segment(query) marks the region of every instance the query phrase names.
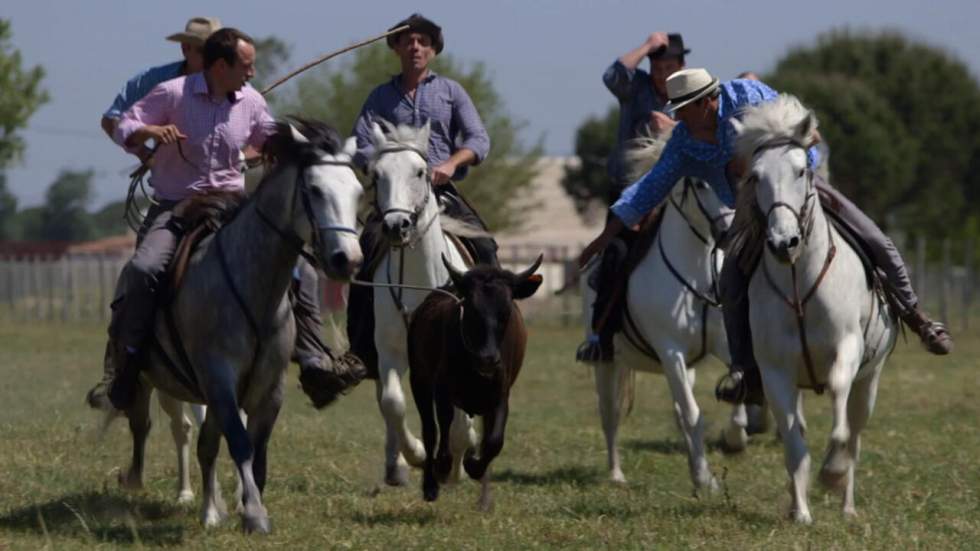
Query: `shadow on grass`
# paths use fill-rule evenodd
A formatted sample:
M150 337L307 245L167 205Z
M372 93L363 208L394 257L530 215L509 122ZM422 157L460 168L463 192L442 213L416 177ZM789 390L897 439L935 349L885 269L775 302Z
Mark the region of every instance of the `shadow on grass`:
M141 497L92 491L67 495L9 511L0 518L0 529L42 536L72 538L92 542L137 543L155 546L176 546L184 543L184 526L175 518L184 515L185 511L175 505Z
M427 526L436 520L436 513L430 508L420 509L416 508L412 509L399 511L385 511L374 513L355 512L350 518L357 523L372 527L377 526L385 526L389 527L403 525Z
M600 479L600 473L594 469L577 466L566 466L539 473L518 472L511 469L504 470L492 475L492 480L521 485L546 486L566 484L577 486L596 485Z

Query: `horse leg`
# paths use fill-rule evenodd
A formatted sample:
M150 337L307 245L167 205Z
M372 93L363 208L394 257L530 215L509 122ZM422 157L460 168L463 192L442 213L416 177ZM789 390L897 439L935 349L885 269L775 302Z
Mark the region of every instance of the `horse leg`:
M212 415L206 415L200 428L197 445L197 456L201 471L203 491L202 500L201 521L205 528L217 526L227 517L227 508L222 496L216 472L216 461L220 446L221 433L216 417Z
M379 348L379 378L376 384L376 397L386 425L385 456L385 483L394 486L403 486L407 484L407 468L406 461L413 466L422 467L425 459L424 445L408 431L405 415L405 399L401 385L400 376L406 369L396 369L397 362L390 353Z
M410 370L410 381L413 397L420 417L422 428L422 436L426 457L423 467L423 481L422 488L424 501L435 501L438 497L439 485L434 472L434 463L435 451L438 435L434 410L434 400L431 382L416 369Z
M283 385L280 383L272 395L262 400L259 408L247 417L243 411L239 416L247 419L247 429L249 437L254 444L254 453L252 467L252 473L260 495L264 492L267 476L267 449L269 440L283 402ZM249 505L242 495L242 502L244 509L242 513L247 518L256 516L249 509ZM239 481L244 490L241 477Z
M773 415L776 419L784 447L784 461L790 480L791 514L796 523L811 524L813 520L809 510L807 497L809 481L810 457L802 433L797 414L800 393L796 386L795 377L777 368L763 368L762 373L765 390Z
M473 425L473 419L463 410L456 408L449 434L450 453L453 458L453 463L449 478L450 483L455 483L462 480L463 470L463 458L476 447L478 440Z
M819 475L819 480L825 487L838 491L843 491L852 461L852 456L848 448L850 437L850 428L848 422L847 408L849 395L859 359L860 345L853 339L846 339L840 345L837 360L831 367L827 384L832 404L833 424L825 456Z
M465 470L470 477L481 482L481 491L478 503L478 509L484 512L489 512L492 508L492 503L489 486L489 470L490 464L499 454L503 448L506 424L509 411L509 403L505 396L492 414L483 416L483 428L484 436L481 446L479 459L469 455L464 462Z
M453 459L449 446L451 429L455 415L455 409L452 403L448 388L442 384L436 384L435 389L435 401L440 437L438 443L438 447L435 458L435 473L437 480L441 483L445 483L448 479L452 469Z
M747 406L744 404L737 404L733 406L728 423L722 431L721 438L721 446L724 452L729 453L739 453L745 450L748 444L748 427L749 423Z
M132 406L126 411L133 440L133 446L131 462L126 472L119 474L119 484L124 490L135 491L143 490L143 475L146 440L152 425L149 413L150 400L152 389L143 381L133 389L134 395Z
M256 482L253 471L255 452L250 436L241 420L235 392L237 386L233 369L229 366L224 365L219 361L211 361L212 368L209 374L214 378L208 383L207 392L209 411L208 417L215 416L228 445L229 450L238 470L243 486L242 502L244 507L243 528L246 532L268 533L270 529L268 515L261 501L261 493Z
M190 452L190 440L192 429L192 421L184 413L183 403L161 392L157 392L157 396L161 409L170 417L170 427L177 454L178 476L178 491L177 504L187 504L193 502L194 494L191 485L189 472Z
M855 472L860 452L860 435L871 415L875 405L882 363L871 376L854 382L849 398L847 408L848 420L851 430L848 446L851 456L851 461L847 476L843 494L842 513L847 517L854 517L857 513L854 502L854 482Z
M623 366L622 362L614 360L610 363L599 363L595 365L595 376L598 405L602 427L606 441L607 451L607 461L611 482L624 484L626 480L621 469L621 462L617 442L618 429L621 416L621 411L625 394L624 384L628 375L627 368Z
M710 492L717 491L718 485L708 466L705 450L703 417L694 396L683 354L677 350L667 350L662 359L663 368L672 396L677 417L687 445L689 469L692 480L697 490L706 489Z

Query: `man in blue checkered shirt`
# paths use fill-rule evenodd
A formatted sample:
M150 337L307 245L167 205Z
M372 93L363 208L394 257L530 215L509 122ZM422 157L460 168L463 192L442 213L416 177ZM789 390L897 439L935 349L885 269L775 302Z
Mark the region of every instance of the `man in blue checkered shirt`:
M364 170L373 151L371 136L371 123L380 118L398 125L407 125L419 128L429 122L431 130L427 154L436 195L448 214L472 225L486 229L483 222L454 186L453 182L464 178L469 167L480 163L490 152L490 139L471 98L458 82L437 74L428 68L430 61L443 50L444 42L441 27L417 13L394 25L392 29L407 25L410 29L386 38L388 45L400 59L401 72L374 89L368 97L354 126L353 133L357 138L358 150L354 162ZM348 300L348 334L352 350L371 370L377 363L374 345L373 288L356 286L350 288ZM373 215L366 222L361 238L361 246L365 259L359 279L370 280L373 260L381 251L380 219ZM463 239L478 263L499 265L496 255L497 246L491 237Z

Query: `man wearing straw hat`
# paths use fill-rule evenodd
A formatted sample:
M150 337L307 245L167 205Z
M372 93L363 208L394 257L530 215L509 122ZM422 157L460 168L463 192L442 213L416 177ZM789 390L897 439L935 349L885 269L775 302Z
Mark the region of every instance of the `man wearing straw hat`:
M122 114L143 97L158 84L182 76L203 71L203 46L208 37L215 31L221 28L221 23L217 18L205 17L194 17L187 21L184 31L169 35L166 39L180 44L183 60L146 69L128 80L111 105L102 116L101 127L111 139Z
M395 124L408 125L418 128L427 123L431 125L428 155L432 183L436 194L448 214L472 225L486 229L478 215L459 193L452 181L464 179L469 167L482 161L489 154L490 138L469 95L459 83L435 73L428 68L430 61L444 49L442 27L417 13L396 24L392 29L408 25L409 29L387 37L388 45L400 59L401 73L371 91L352 130L358 141L358 151L354 162L364 168L372 152L370 124L377 117ZM373 289L359 286L350 288L348 304L348 334L353 352L371 368L375 364L376 352L374 346ZM359 279L371 280L372 259L380 252L380 218L372 217L367 220L361 238L361 245L365 260ZM464 239L478 263L497 265L496 244L491 237Z
M626 189L611 209L612 215L602 233L583 250L578 263L583 266L624 228L636 223L643 215L667 197L671 188L681 177L690 176L706 179L721 200L730 206L735 206L734 182L738 180L740 169L734 154L735 132L731 122L743 107L775 100L779 94L758 80L738 79L722 83L703 69L686 69L672 75L667 79L668 108L674 112L678 122L658 161L649 172ZM928 351L935 354L949 354L953 342L948 330L942 324L929 319L918 307L918 299L913 289L903 260L892 242L873 222L845 197L818 177L815 182L822 201L829 201L833 212L863 238L876 265L883 271L896 298L903 306L898 314L918 334ZM742 272L736 255L727 255L721 278L723 314L732 362L729 375L720 382L715 393L723 401L762 404L763 398L761 378L752 351L747 294L749 275ZM811 146L807 153L809 167L814 170L819 164L819 151Z

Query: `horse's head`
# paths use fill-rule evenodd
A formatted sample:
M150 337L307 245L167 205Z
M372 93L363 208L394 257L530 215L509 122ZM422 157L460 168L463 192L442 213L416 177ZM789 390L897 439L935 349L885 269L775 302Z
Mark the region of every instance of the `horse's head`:
M670 200L681 213L698 235L706 235L710 234L716 243L721 241L731 226L734 214L734 210L721 201L709 184L703 180L692 178L684 178L680 184L675 186L671 193Z
M808 166L807 148L814 143L817 124L816 116L792 96L781 95L777 100L747 109L740 121L732 119L732 123L737 135L737 146L740 154L749 161L746 174L755 189L755 200L765 219L767 246L778 260L794 264L799 257L810 231L815 210L818 206L812 172Z
M375 121L371 127L374 152L369 165L369 172L375 186L377 212L383 219L383 231L392 246L404 246L412 240L414 234L425 229L419 227L420 219L430 202L434 203L431 187L427 153L429 143L430 127L428 123L420 129L402 125L396 127L381 119L387 133Z
M485 377L492 377L502 369L508 368L502 362L502 349L509 345L504 339L513 309L513 301L532 296L543 281L541 276L535 273L543 259L542 255L527 269L517 274L495 267L480 265L464 273L455 269L443 255L442 260L449 273L454 287L460 298L460 338L466 351L479 360L476 371Z
M358 270L363 260L357 233L357 209L364 191L353 170L352 157L356 150L356 141L353 137L342 142L338 133L332 128L324 124L310 121L296 121L296 125L284 123L280 126L275 154L296 164L298 176L291 203L293 233L312 247L321 267L328 277L346 281Z

